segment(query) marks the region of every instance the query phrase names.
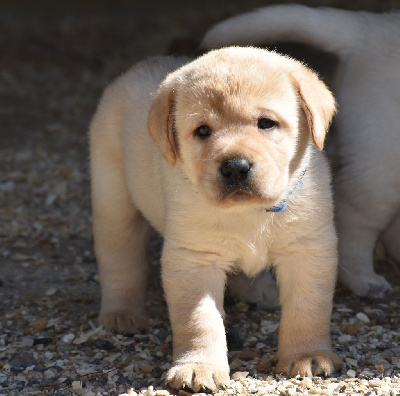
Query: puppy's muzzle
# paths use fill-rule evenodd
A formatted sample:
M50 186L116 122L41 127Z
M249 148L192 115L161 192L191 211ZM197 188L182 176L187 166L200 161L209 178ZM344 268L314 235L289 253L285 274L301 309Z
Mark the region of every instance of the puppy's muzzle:
M250 173L252 167L252 163L246 158L236 158L232 159L227 159L222 162L220 166L219 170L225 183L232 189L239 188L245 185L249 178Z

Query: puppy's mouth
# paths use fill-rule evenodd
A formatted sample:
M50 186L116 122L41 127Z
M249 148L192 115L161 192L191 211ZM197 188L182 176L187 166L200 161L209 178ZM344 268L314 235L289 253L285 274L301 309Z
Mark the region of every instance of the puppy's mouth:
M262 198L261 194L255 192L249 189L239 188L235 189L233 189L233 191L229 189L221 194L220 199L222 201L228 201L228 200L237 202L242 201L247 201L257 197Z

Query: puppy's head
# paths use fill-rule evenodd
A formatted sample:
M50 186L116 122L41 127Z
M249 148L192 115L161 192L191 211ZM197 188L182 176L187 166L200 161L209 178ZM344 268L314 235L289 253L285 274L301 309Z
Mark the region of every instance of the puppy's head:
M214 204L227 207L248 204L258 206L271 207L283 200L299 174L307 148L312 140L318 149L322 149L326 132L335 110L335 104L332 95L316 75L299 62L262 49L231 47L213 51L182 67L168 76L162 84L150 110L148 123L149 131L170 166L178 163L201 194Z

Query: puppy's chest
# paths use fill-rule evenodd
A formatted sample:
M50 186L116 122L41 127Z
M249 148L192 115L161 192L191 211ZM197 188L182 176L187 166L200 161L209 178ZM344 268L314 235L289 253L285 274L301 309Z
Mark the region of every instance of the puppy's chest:
M234 213L226 214L215 210L207 215L202 211L185 212L173 217L173 227L168 227L166 239L172 241L176 246L185 250L204 253L205 264L211 262L224 268L239 269L250 275L254 275L271 265L273 251L283 248L289 243L291 226L286 219L287 215L279 212L279 216L254 209L241 213Z
M269 221L242 222L235 226L225 230L220 234L221 240L221 245L224 246L227 255L234 253L235 258L234 262L235 266L250 275L254 275L271 265L270 249L276 243L276 231Z
M271 264L269 250L274 241L274 235L266 230L259 230L259 233L250 232L241 239L238 251L239 259L236 264L241 270L250 275L254 275L264 269Z

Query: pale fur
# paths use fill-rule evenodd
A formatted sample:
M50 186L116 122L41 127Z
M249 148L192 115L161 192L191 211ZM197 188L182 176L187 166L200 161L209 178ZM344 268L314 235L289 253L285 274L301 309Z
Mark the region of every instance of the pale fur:
M144 296L146 279L145 244L151 226L164 236L162 259L162 277L173 333L173 365L166 377L167 383L174 388L188 386L197 392L202 388L214 390L229 383L229 373L223 317L223 297L227 274L238 270L253 275L270 266L276 267L282 310L277 371L292 375L330 374L341 361L331 350L329 330L337 261L337 242L334 228L329 169L323 152L316 149L312 142L321 147L335 108L333 97L317 76L298 62L261 49L247 48L229 48L212 52L194 61L162 57L141 62L111 85L103 96L90 130L93 216L93 228L102 294L100 322L110 329L132 333L145 326ZM220 161L233 155L249 156L254 164L253 195L237 199L237 194L224 198L219 171ZM289 196L286 211L274 214L265 210L280 203L298 182L308 165L302 180L304 185ZM268 114L276 118L279 125L270 132L257 129L257 119ZM203 123L213 126L211 137L204 141L195 136L194 130Z
M400 179L398 175L400 164L400 13L380 14L325 8L316 9L298 5L278 5L264 8L223 21L208 32L203 40L202 47L206 49L229 45L264 45L269 42L288 41L307 43L337 54L340 59L340 67L334 83L334 91L338 100L339 112L335 120L336 148L340 158L341 166L334 178L340 260L339 265L339 276L342 282L357 295L375 298L384 297L392 289L388 281L373 271L373 249L378 236L386 229L383 240L390 254L400 261L400 214Z

